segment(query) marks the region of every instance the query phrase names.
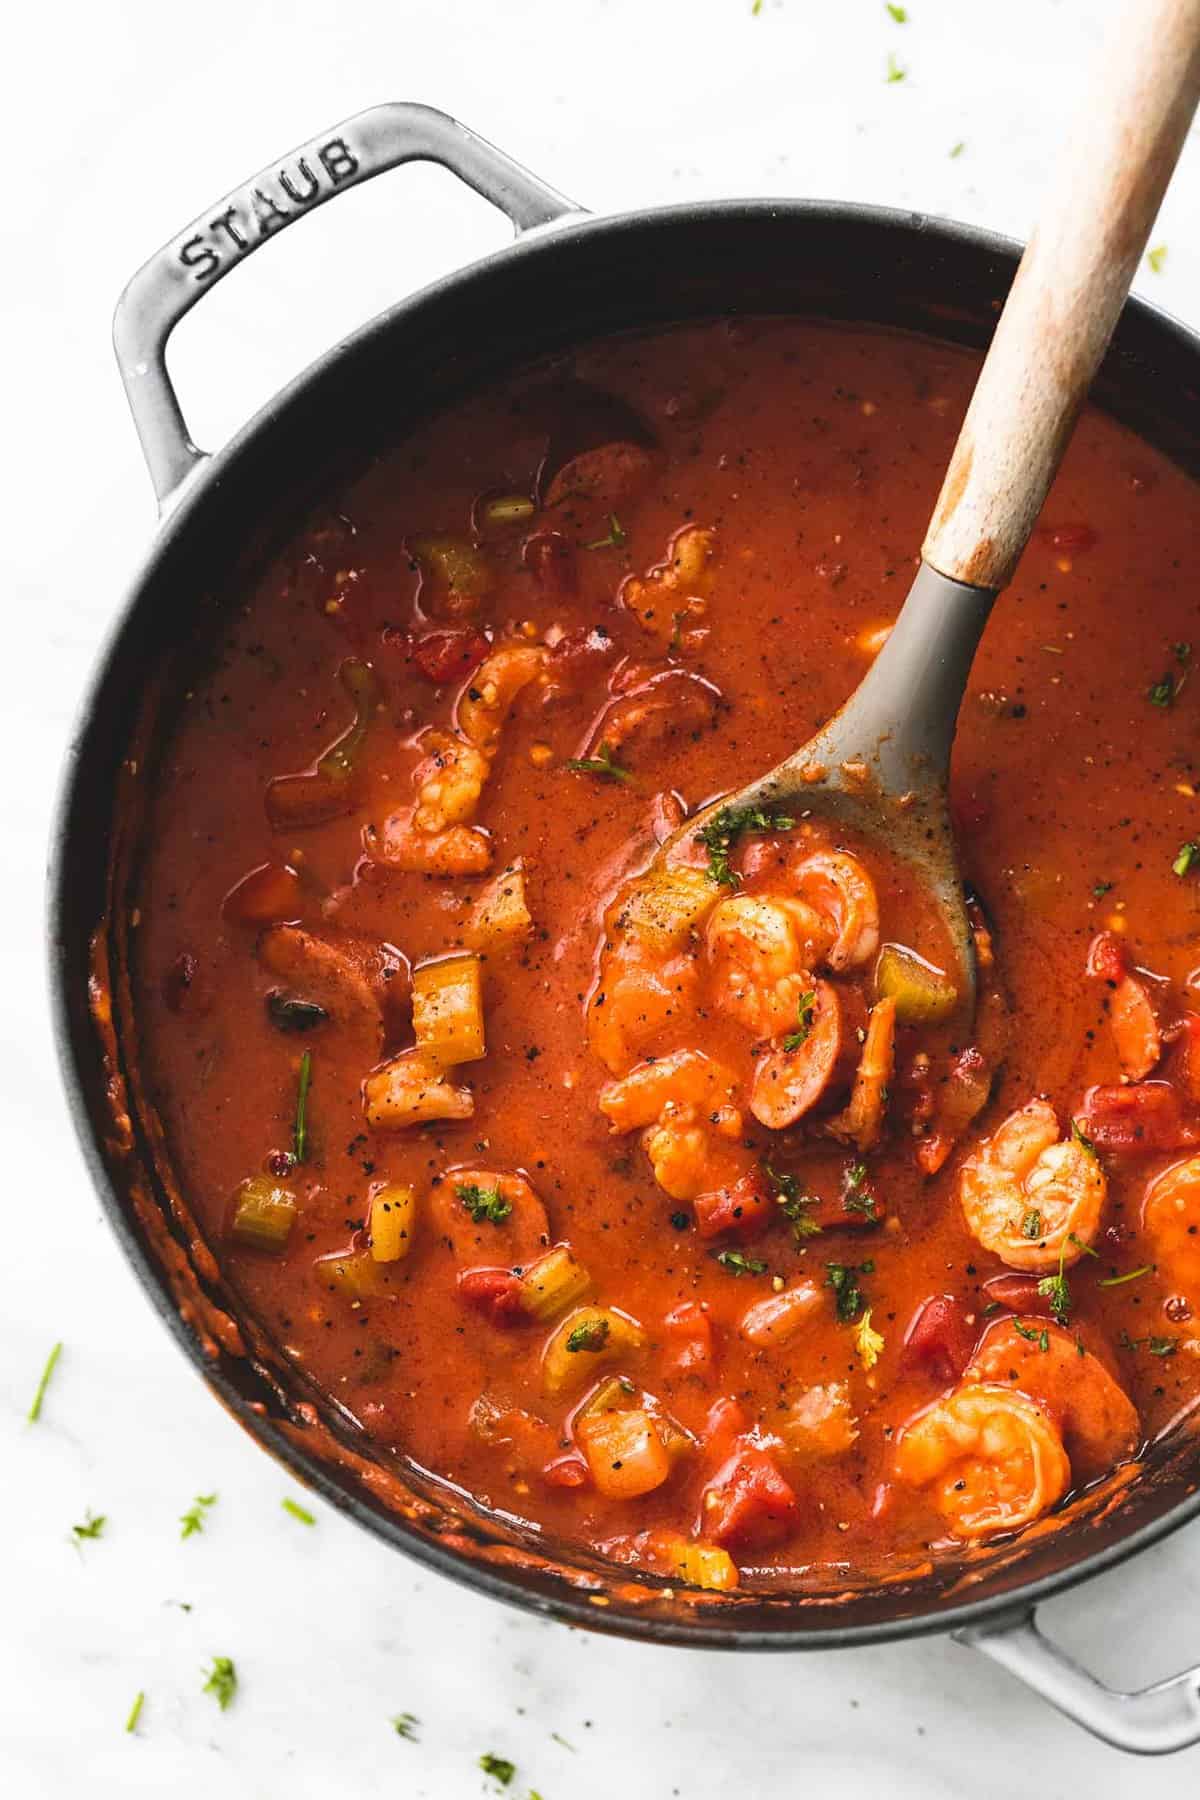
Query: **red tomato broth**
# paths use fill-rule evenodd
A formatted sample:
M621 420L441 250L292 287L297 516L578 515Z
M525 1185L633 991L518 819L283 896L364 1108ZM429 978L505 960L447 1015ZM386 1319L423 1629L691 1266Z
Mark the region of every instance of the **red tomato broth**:
M926 1495L893 1479L894 1434L946 1386L938 1358L913 1358L903 1340L923 1300L956 1296L976 1332L990 1317L983 1283L1007 1268L967 1233L956 1199L957 1154L931 1179L917 1169L905 1120L868 1159L883 1221L795 1241L776 1207L766 1233L704 1239L656 1182L635 1134L613 1137L595 1103L608 1074L588 1048L585 1019L607 907L677 816L734 787L802 742L857 682L870 660L859 639L895 616L976 364L968 355L890 333L752 320L612 341L579 353L575 373L646 418L661 445L647 484L613 505L537 514L520 529L490 534L495 584L473 607L434 591L411 546L424 534L469 534L480 493L533 493L545 448L545 372L535 371L436 420L363 473L260 574L229 627L218 667L188 702L160 775L137 931L137 1003L146 1077L185 1186L229 1277L305 1369L376 1438L509 1515L636 1559L642 1532L692 1533L731 1442L704 1443L712 1403L729 1395L769 1438L797 1391L845 1382L859 1426L852 1448L821 1460L779 1456L798 1514L783 1540L735 1552L745 1581L916 1560L948 1532ZM1185 1013L1196 944L1196 887L1170 871L1179 842L1196 835L1193 686L1162 707L1146 698L1195 624L1184 576L1200 515L1192 483L1100 414L1086 414L1046 512L1047 521L989 627L964 706L953 774L966 871L984 900L1012 1013L999 1085L973 1136L1044 1092L1065 1124L1090 1086L1121 1081L1102 985L1084 974L1089 942L1101 927L1120 932L1134 963L1170 980L1165 1018ZM446 725L487 633L498 643L524 624L534 645L552 627L567 692L517 698L476 815L493 837L492 871L524 858L535 930L519 951L484 963L487 1057L448 1071L474 1090L474 1119L387 1133L367 1128L360 1083L378 1058L409 1043L406 969L457 949L480 878L401 873L364 859L364 830L410 804L421 729ZM619 1369L696 1439L664 1484L634 1500L607 1500L579 1476L569 1425L582 1394L547 1405L538 1362L553 1325L495 1323L460 1294L455 1261L430 1219L431 1185L465 1167L526 1174L550 1215L549 1242L567 1241L594 1278L594 1299L640 1320L650 1342ZM1200 1377L1167 1270L1104 1291L1097 1282L1153 1260L1138 1231L1143 1188L1178 1152L1105 1160L1110 1186L1098 1256L1072 1270L1073 1330L1120 1374L1150 1437L1194 1399ZM362 947L395 947L381 1044L363 1019L333 1017L305 1035L281 1035L263 1000L281 981L255 957L259 922L230 917L225 896L266 863L295 871L302 927ZM593 729L620 661L682 669L720 691L656 742L632 736L616 757L632 781L563 768L598 747ZM693 522L717 533L710 602L685 648L672 651L617 600L622 582L663 563L671 536ZM337 672L349 657L372 664L383 695L333 816L273 832L263 803L271 780L312 771L355 717ZM283 1178L299 1205L286 1253L271 1257L228 1238L234 1192L291 1146L300 1058L311 1055L310 1157ZM331 1291L313 1264L365 1240L371 1186L387 1179L416 1189L415 1246L366 1296ZM736 1328L776 1275L820 1285L824 1309L781 1349L752 1349ZM937 962L945 951L905 869L864 850L879 896L883 933ZM867 1262L861 1282L884 1348L868 1373L835 1310L826 1265ZM783 1161L834 1211L853 1151L819 1138ZM710 1007L693 1041L748 1070L752 1040ZM666 1316L695 1301L705 1305L714 1349L691 1367ZM535 1420L490 1440L469 1422L479 1396ZM945 1027L903 1033L892 1111L913 1049L968 1041ZM743 844L749 894L768 884L772 837ZM729 1273L711 1253L730 1244L769 1264L763 1275ZM570 554L523 555L525 541L552 527ZM1180 1341L1170 1357L1149 1355L1143 1341L1160 1333ZM196 961L181 993L180 957Z

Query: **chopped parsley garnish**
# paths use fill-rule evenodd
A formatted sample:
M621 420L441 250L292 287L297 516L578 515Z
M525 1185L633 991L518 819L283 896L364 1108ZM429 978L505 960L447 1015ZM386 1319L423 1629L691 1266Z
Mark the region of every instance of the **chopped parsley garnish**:
M1142 1277L1151 1272L1153 1265L1145 1265L1126 1273L1100 1280L1098 1286L1108 1288L1126 1284Z
M886 67L886 84L892 84L901 82L906 78L907 69L899 63L893 52L889 52Z
M741 1251L734 1249L726 1249L715 1253L715 1259L724 1269L735 1275L759 1275L766 1272L768 1264L759 1258L749 1258Z
M1038 1283L1038 1293L1049 1300L1051 1311L1057 1323L1064 1325L1068 1322L1072 1304L1070 1287L1063 1270L1060 1256L1060 1268L1056 1274L1042 1278Z
M959 158L965 150L965 141L959 140L951 149L948 156L953 160Z
M479 1756L479 1766L482 1771L506 1788L512 1781L516 1771L516 1766L512 1761L489 1752Z
M625 544L627 536L615 514L609 513L609 530L608 535L601 539L586 544L585 549L592 550L613 547L620 547Z
M1077 1119L1073 1117L1070 1126L1070 1138L1077 1143L1092 1157L1096 1158L1097 1154L1094 1143L1082 1128ZM1068 1234L1072 1242L1085 1251L1091 1247L1084 1244L1073 1234Z
M868 1171L865 1163L857 1162L847 1170L844 1178L843 1205L846 1213L859 1214L873 1222L879 1218L875 1195L867 1189Z
M630 771L617 763L608 744L603 742L598 747L596 754L592 757L567 759L563 766L569 771L609 777L622 783L627 783L633 779Z
M63 1348L61 1340L53 1346L46 1361L27 1415L28 1422L35 1422L40 1418L46 1391Z
M1020 1321L1014 1318L1013 1323L1014 1328L1021 1337L1032 1343L1036 1343L1042 1352L1049 1352L1049 1337L1048 1330L1044 1327L1038 1330L1023 1326Z
M308 1139L307 1110L311 1077L312 1059L311 1052L305 1051L301 1057L299 1067L296 1108L295 1115L293 1152L296 1163L303 1163L306 1159Z
M1171 671L1167 671L1163 677L1151 684L1147 691L1147 698L1152 705L1164 709L1173 705L1176 693L1175 679Z
M419 1741L416 1730L420 1722L416 1715L406 1711L400 1714L393 1716L390 1722L396 1734L405 1740L415 1742Z
M1112 890L1114 883L1110 881L1099 881L1094 884L1092 891L1093 897L1098 900L1103 898L1108 892Z
M226 1710L236 1694L238 1683L238 1678L233 1660L225 1656L214 1656L202 1691L214 1695L222 1711Z
M584 1321L572 1329L567 1338L566 1350L572 1353L585 1352L598 1353L604 1349L610 1334L610 1322L606 1317Z
M1077 1247L1080 1251L1094 1259L1099 1259L1099 1253L1093 1248L1073 1233L1068 1232L1068 1241Z
M102 1536L106 1521L106 1515L93 1515L91 1511L86 1509L84 1523L72 1525L73 1536L76 1542L98 1539Z
M886 10L892 19L899 24L905 24L908 20L908 14L904 5L894 4L892 0L886 0Z
M135 1733L145 1701L144 1691L139 1691L136 1695L133 1702L124 1727L126 1733Z
M1172 865L1173 872L1180 877L1186 877L1200 860L1200 843L1193 841L1188 841L1181 846Z
M182 1539L204 1530L206 1511L217 1502L218 1496L215 1492L208 1495L199 1495L195 1497L192 1507L180 1518L182 1529L180 1534Z
M1176 1354L1178 1347L1178 1340L1170 1337L1151 1335L1137 1339L1131 1338L1127 1331L1122 1330L1118 1339L1120 1347L1128 1351L1135 1351L1143 1347L1152 1355L1162 1358Z
M1041 1212L1035 1208L1025 1214L1021 1224L1022 1235L1028 1240L1038 1240L1043 1234L1043 1225Z
M802 1047L811 1033L816 1000L815 990L808 990L800 995L797 1004L797 1029L785 1035L781 1044L785 1053L792 1053Z
M281 1501L281 1506L287 1513L298 1521L308 1526L316 1526L316 1517L307 1509L290 1497L284 1497Z
M1164 267L1168 252L1167 245L1164 243L1149 249L1146 254L1146 262L1153 273L1160 274Z
M741 879L730 867L729 856L734 843L743 833L786 831L793 829L797 821L790 815L754 806L738 807L722 806L710 821L695 834L696 840L709 851L708 873L709 878L723 886L736 887Z
M827 1283L834 1291L836 1316L840 1323L853 1323L865 1309L866 1301L857 1279L859 1273L872 1274L875 1267L873 1260L868 1260L859 1266L827 1263Z
M498 1187L485 1189L474 1183L456 1184L455 1192L475 1223L490 1222L497 1225L503 1223L512 1213L512 1203L503 1197Z
M885 1339L871 1327L871 1309L867 1308L863 1313L855 1328L855 1345L864 1368L868 1373L875 1365L885 1346Z
M775 1191L775 1198L781 1210L792 1226L793 1236L797 1242L819 1234L823 1228L811 1215L810 1209L819 1203L818 1196L801 1192L799 1180L795 1174L788 1172L778 1172L766 1163L765 1172Z

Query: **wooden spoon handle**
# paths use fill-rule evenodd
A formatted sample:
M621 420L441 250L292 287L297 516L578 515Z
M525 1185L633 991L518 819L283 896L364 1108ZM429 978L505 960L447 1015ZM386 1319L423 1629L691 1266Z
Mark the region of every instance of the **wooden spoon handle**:
M936 570L967 585L998 590L1006 584L1031 534L1086 394L1111 337L1200 97L1200 0L1120 0L1118 22L1017 272L968 409L923 545L923 559Z

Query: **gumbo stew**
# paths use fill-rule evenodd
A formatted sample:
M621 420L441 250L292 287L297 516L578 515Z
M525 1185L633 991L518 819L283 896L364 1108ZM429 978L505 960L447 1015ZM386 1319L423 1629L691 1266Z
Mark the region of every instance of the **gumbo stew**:
M1161 1434L1184 1428L1200 1392L1200 840L1194 566L1200 503L1185 475L1102 415L1085 416L1040 528L979 653L955 748L954 801L982 974L978 1010L964 1025L947 945L906 866L807 817L722 811L649 878L652 852L693 815L805 740L858 682L894 620L976 365L967 353L882 331L763 318L609 340L474 397L360 469L229 597L217 653L194 676L158 772L132 935L142 1077L183 1185L224 1274L291 1358L370 1436L509 1520L680 1582L718 1590L896 1570L1017 1532L1135 1464Z

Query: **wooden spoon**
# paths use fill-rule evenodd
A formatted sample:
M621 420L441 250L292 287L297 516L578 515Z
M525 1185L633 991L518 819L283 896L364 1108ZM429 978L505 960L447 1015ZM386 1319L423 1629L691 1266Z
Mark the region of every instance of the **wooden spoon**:
M976 971L947 798L949 762L957 716L975 651L997 594L1008 582L1031 533L1115 325L1200 97L1200 0L1134 0L1120 6L1120 17L1018 269L962 426L925 539L917 575L895 625L864 680L832 719L788 759L692 819L661 847L656 861L676 863L682 849L725 808L834 819L914 863L944 920L959 958L959 1000L973 1011Z

